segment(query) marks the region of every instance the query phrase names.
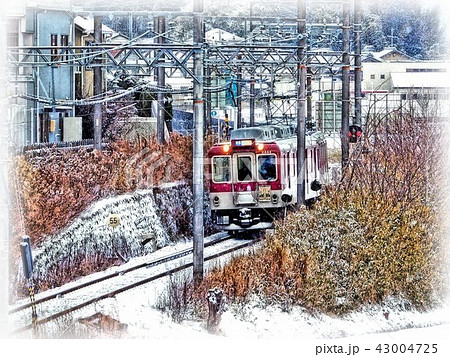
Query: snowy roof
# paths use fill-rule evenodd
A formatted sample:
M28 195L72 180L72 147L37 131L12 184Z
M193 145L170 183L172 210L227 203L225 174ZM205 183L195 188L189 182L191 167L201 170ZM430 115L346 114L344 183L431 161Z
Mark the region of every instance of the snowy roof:
M411 87L420 88L450 88L450 84L447 73L431 72L408 72L406 73L391 73L392 82L394 88L407 88Z
M385 62L386 60L391 61L413 61L414 59L406 54L398 50L394 47L387 47L381 51L375 52L373 50L373 46L366 46L362 53L364 61L377 62Z
M115 34L111 36L108 40L108 42L115 43L125 43L130 41L129 37L123 34L119 33L115 33Z
M235 41L239 41L243 40L242 38L234 34L221 29L215 28L210 30L205 33L205 38L207 42L213 42L211 43L222 42Z
M78 26L83 29L85 33L93 33L94 31L94 19L92 18L86 18L81 16L77 16L74 20L75 25ZM112 34L114 31L106 25L102 24L102 32L105 34Z

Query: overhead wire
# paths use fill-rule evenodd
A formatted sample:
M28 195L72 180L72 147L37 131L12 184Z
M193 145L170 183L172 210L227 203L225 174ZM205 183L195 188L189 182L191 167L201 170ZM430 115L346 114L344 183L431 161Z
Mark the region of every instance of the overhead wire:
M47 104L68 105L90 105L107 102L119 99L140 90L150 90L159 91L164 93L179 94L191 93L194 88L182 89L173 89L167 86L163 87L146 83L148 84L140 84L135 86L130 89L123 90L119 93L108 91L100 94L100 98L93 97L77 100L65 100L61 99L55 100L47 97L38 97L27 94L19 94L15 96L30 100L36 101ZM92 52L81 57L77 57L77 60L89 59L116 50L125 49L152 31L149 30L126 43L118 45L110 49L96 50L96 45L92 46ZM216 92L227 91L233 82L233 79L229 84L213 87L204 87L204 91L213 93ZM261 34L253 34L252 37L244 39L243 41L236 41L234 45L244 45ZM149 39L150 41L162 36L168 37L172 31L170 30L161 34L157 34ZM294 40L298 37L294 37L275 40L271 43L275 44L288 41ZM388 11L398 0L394 0L384 8L384 12ZM56 62L61 64L75 61L75 59L67 59ZM372 24L361 31L361 36L371 29ZM75 54L64 53L60 56L70 56ZM11 53L14 54L24 54L22 53ZM343 50L340 54L342 56ZM336 65L337 59L334 63Z

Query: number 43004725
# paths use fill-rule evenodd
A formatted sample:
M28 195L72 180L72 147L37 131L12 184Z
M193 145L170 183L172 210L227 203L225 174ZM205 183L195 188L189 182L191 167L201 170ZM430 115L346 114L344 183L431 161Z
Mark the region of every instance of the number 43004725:
M415 344L379 344L375 349L380 353L406 353L406 352L418 354L418 353L429 354L433 354L438 353L437 344L423 344L417 343Z

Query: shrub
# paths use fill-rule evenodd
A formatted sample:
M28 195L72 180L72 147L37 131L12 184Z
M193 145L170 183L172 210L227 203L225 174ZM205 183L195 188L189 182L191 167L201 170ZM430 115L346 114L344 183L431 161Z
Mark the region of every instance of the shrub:
M295 259L305 261L306 271L301 298L298 302L308 307L335 313L345 312L362 304L376 303L391 295L400 295L410 300L418 307L424 307L433 302L434 297L433 291L438 287L440 267L438 257L437 224L435 216L428 207L418 204L405 211L399 209L399 205L384 201L380 197L367 200L355 195L343 197L343 192L333 192L313 210L305 210L292 214L281 224L277 224L275 239L282 240L287 244Z

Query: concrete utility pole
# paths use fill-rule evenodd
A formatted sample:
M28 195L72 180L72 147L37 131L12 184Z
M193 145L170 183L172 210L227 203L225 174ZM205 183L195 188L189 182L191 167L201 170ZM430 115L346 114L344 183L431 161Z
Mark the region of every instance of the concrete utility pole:
M205 128L207 128L206 134L211 136L212 132L212 120L211 116L212 104L211 102L212 98L211 91L207 91L209 92L206 92L205 113L206 122L205 124ZM206 69L205 85L210 88L212 83L211 78L212 74L212 70L210 66L207 66Z
M204 268L204 247L203 214L203 196L204 192L203 181L204 172L203 165L204 118L203 81L203 49L195 49L194 60L194 93L193 97L194 107L194 125L193 170L193 184L194 206L193 231L193 274L194 282L197 286L203 280ZM193 21L194 45L201 47L204 41L203 24L203 0L194 0L193 9Z
M102 150L102 103L95 103L94 106L94 147L99 150ZM96 60L94 67L94 96L98 101L102 93L102 73L101 60ZM94 40L96 45L102 43L102 16L94 16Z
M300 208L305 201L305 125L306 103L306 62L304 58L306 51L306 0L298 0L298 14L297 18L298 38L297 42L298 48L297 52L298 56L297 85L297 169L297 207Z
M342 110L341 133L342 166L343 172L348 164L349 154L349 142L347 134L349 130L350 95L350 77L349 79L350 68L350 2L346 0L343 3L343 52L342 59L343 63L342 72Z
M250 81L250 126L254 126L255 124L255 79L253 75L252 74Z
M236 92L237 98L236 97L237 111L237 128L241 128L243 123L242 122L242 89L241 85L242 81L242 69L239 65L238 69L237 78L237 88ZM237 58L240 59L240 56Z
M361 11L360 0L354 0L354 42L355 64L355 76L354 80L355 84L355 121L353 124L361 126L361 102L362 98L361 93L362 71L361 58Z
M312 74L310 70L310 69L307 70L306 85L306 93L307 99L306 114L307 112L306 119L306 123L311 124L312 122L312 101L313 103L312 96Z
M157 102L158 106L157 117L157 134L158 142L161 144L165 143L165 115L164 92L159 90L157 94ZM156 31L158 34L157 42L161 45L165 43L164 35L165 31L165 17L159 15L156 20L157 27ZM165 87L165 70L161 63L157 70L157 79L158 87L162 88ZM159 62L164 62L163 61L162 56Z

